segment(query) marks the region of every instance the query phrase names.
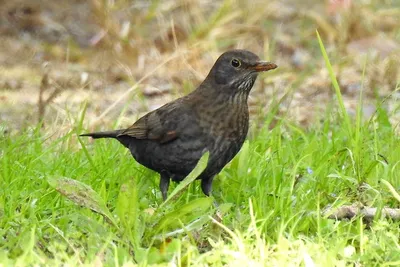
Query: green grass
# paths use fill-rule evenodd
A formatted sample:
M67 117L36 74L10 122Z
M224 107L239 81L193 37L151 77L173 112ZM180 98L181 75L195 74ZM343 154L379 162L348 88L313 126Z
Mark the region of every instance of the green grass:
M398 168L400 157L400 143L386 119L385 112L381 109L371 122L351 123L352 133L358 131L363 141L357 143L348 133L348 127L333 110L323 123L305 131L284 120L271 131L261 131L256 138L246 143L240 153L219 175L214 184L214 196L219 205L220 222L216 222L216 209L202 194L197 181L174 201L169 201L160 211L161 196L158 190L158 176L135 162L124 148L112 140L101 140L91 143L84 140L85 148L81 147L74 132L58 138L50 138L38 129L11 136L6 135L1 138L0 223L0 262L8 264L60 264L64 262L72 264L103 262L112 265L121 265L128 260L142 264L175 262L179 265L211 264L216 266L254 263L283 266L287 264L300 265L313 261L324 266L356 263L379 265L385 262L400 262L399 223L377 218L369 227L363 224L361 218L350 221L332 221L321 215L321 210L328 205L339 206L345 204L360 203L377 207L397 207L398 203L387 187L380 184L381 179L387 180L398 190L400 183ZM90 186L104 203L116 225L86 207L80 207L60 194L47 182L55 178L68 177ZM387 164L377 154L387 158Z
M356 118L350 117L345 110L337 82L321 40L318 40L334 86L336 105L326 113L322 122L306 130L283 118L272 130L259 130L235 158L216 178L213 187L213 198L203 197L197 181L181 192L179 186L174 185L173 199L164 204L159 191L157 175L136 163L125 149L115 141L105 140L91 142L86 139L79 140L77 135L82 127L83 117L78 120L74 130L63 136L42 131L39 126L19 134L8 135L3 133L0 140L0 263L7 265L59 265L66 263L73 265L90 264L122 265L130 261L141 265L174 263L178 266L264 266L312 266L312 261L322 266L371 265L400 265L399 223L378 217L369 225L364 224L362 218L340 221L330 220L323 213L324 207L357 204L379 207L398 207L397 195L400 185L398 166L400 161L400 143L384 109L379 107L376 113L370 120L364 121L359 107ZM273 120L270 114L264 118L265 123ZM219 204L217 209L213 204L214 200Z

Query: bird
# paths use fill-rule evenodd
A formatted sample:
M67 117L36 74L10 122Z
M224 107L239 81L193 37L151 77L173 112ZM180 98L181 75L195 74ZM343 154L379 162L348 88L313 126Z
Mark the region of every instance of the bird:
M241 148L246 138L249 126L248 96L257 78L259 72L269 71L278 67L275 63L263 61L255 54L246 50L235 49L225 52L219 57L202 83L190 93L164 105L148 113L139 119L128 128L101 132L88 133L79 135L95 138L109 138L116 139L130 151L134 159L142 165L160 174L160 181L159 186L163 199L167 199L170 181L180 182L192 171L203 154L208 150L209 154L207 165L203 171L196 179L201 181L201 189L206 196L210 196L214 177L231 161Z

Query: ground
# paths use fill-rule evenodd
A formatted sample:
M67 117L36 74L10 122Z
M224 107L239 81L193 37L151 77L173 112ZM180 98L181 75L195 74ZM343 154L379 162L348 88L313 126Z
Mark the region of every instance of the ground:
M216 2L204 1L198 3L187 1L180 2L168 1L150 3L138 1L133 4L125 2L78 1L3 1L1 8L0 32L2 40L0 50L1 73L0 82L1 120L6 122L10 130L17 130L38 119L62 124L74 117L80 112L83 103L87 103L87 126L105 128L118 118L120 126L128 126L140 115L192 90L203 80L215 60L222 52L232 48L246 48L258 54L261 58L275 62L280 66L276 71L261 76L251 95L250 102L253 115L268 112L272 101L278 101L287 93L279 108L279 114L290 118L304 126L314 123L332 100L332 90L329 77L318 48L315 31L319 30L332 59L348 112L354 114L359 92L363 88L365 100L364 106L366 119L372 115L376 107L376 97L385 98L388 111L396 110L397 94L395 90L399 80L399 34L398 24L399 10L394 1L372 1L367 5L355 0L349 7L346 1L306 1L301 4L297 1L256 1L251 3L231 1ZM50 84L44 93L44 98L58 88L57 96L45 105L46 114L38 114L40 83L47 72ZM390 112L394 120L398 121L396 112Z

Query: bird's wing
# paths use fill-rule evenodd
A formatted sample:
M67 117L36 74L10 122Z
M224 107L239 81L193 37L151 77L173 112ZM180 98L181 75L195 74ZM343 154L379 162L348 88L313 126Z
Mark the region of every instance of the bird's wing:
M178 137L178 133L176 124L171 122L178 113L176 109L180 106L173 103L171 103L149 113L141 118L137 121L131 126L118 135L121 136L130 136L139 139L145 139L154 140L160 143L166 143L172 141Z

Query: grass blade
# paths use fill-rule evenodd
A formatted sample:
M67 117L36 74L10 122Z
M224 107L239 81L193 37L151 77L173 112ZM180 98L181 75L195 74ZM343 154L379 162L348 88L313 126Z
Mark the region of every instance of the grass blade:
M326 51L323 43L318 31L316 31L317 36L321 52L325 61L326 66L328 70L331 81L333 86L335 90L336 97L337 97L340 109L340 112L343 118L346 125L346 127L350 136L352 136L352 129L349 117L345 107L344 104L339 84L338 83L331 64Z
M381 181L388 189L391 193L394 198L398 201L400 202L400 195L392 185L387 181L383 179L381 179Z

